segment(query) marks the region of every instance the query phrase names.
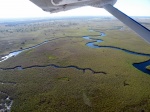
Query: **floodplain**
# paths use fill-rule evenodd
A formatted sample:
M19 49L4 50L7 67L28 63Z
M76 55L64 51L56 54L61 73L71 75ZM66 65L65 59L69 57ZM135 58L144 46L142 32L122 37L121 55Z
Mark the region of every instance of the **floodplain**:
M117 19L110 17L80 17L78 18L52 19L41 20L32 22L14 23L0 23L0 58L1 58L14 51L23 50L23 52L4 61L0 62L0 110L5 110L15 112L84 112L150 112L150 73L145 73L133 66L134 63L146 62L150 60L150 45L142 39ZM150 29L150 18L146 17L137 17L136 19L146 27ZM95 46L99 46L101 48L89 48L86 44L93 41ZM149 65L144 68L150 71L150 62ZM98 39L103 40L100 42L94 42ZM101 36L101 32L105 33L105 36ZM85 39L82 37L90 37L91 39ZM126 51L131 51L132 53L124 52ZM39 44L44 42L44 44ZM36 45L40 46L34 47Z

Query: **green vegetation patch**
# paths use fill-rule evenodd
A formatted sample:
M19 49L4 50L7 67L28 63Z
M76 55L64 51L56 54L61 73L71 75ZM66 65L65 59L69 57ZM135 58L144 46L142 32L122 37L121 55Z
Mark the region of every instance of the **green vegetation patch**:
M52 56L52 55L48 57L49 60L53 60L58 58L56 56Z
M145 68L148 70L150 70L150 65Z
M0 68L12 68L16 66L28 67L27 69L19 70L0 70L0 81L9 82L15 82L15 85L0 84L0 91L8 94L13 100L13 105L11 109L12 112L82 112L121 112L150 112L150 76L134 68L132 64L142 62L148 60L149 57L133 55L120 50L118 50L107 48L94 49L90 48L85 45L89 40L82 39L82 36L89 36L93 38L100 38L96 36L101 31L105 31L106 36L102 38L103 42L97 44L99 45L114 46L138 52L149 53L150 49L149 45L145 44L145 42L141 40L126 29L122 31L118 30L104 30L112 28L114 24L120 28L121 24L116 21L112 21L95 19L90 21L82 20L67 21L65 20L42 24L40 23L36 25L26 26L21 26L28 28L14 33L14 35L7 34L2 32L0 36L7 36L6 40L10 40L11 37L19 38L20 41L16 42L22 42L20 37L28 36L28 39L35 38L35 40L28 41L26 46L43 42L45 38L50 39L59 37L59 39L51 41L41 46L20 54L1 63L0 64ZM22 43L16 47L14 42L13 44L0 44L0 51L2 51L1 56L9 46L7 52L22 47ZM95 73L95 74L89 70L81 70L73 67L65 68L65 67L73 65L83 69L89 68L97 72L104 72L107 74ZM35 65L43 66L53 64L57 66L62 66L62 68L52 67L45 66L47 67L37 68L39 67L29 68ZM98 32L89 32L88 28L97 29ZM4 94L0 94L0 99L8 97ZM63 36L63 31L65 31ZM15 37L16 34L19 34Z
M62 77L58 78L58 80L69 81L70 80L69 77Z
M32 49L30 50L29 50L25 53L29 55L30 54L35 50Z

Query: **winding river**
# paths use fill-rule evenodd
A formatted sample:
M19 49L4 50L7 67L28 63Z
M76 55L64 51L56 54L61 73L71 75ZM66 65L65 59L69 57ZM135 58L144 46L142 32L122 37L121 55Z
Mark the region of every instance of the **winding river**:
M6 61L8 59L12 57L14 57L25 51L38 47L49 42L60 38L56 38L54 39L48 40L34 46L23 49L16 51L11 52L7 55L2 57L0 60L0 62Z
M81 68L77 66L72 65L66 66L62 66L54 64L49 64L47 65L35 65L26 67L18 66L10 68L0 68L0 70L22 70L34 68L41 68L50 67L63 69L70 68L76 69L82 71L84 74L85 72L86 71L90 71L94 74L99 74L97 73L106 74L105 72L101 71L96 71L90 68Z
M33 68L38 68L49 67L60 68L58 69L72 68L83 71L83 74L86 70L90 71L95 74L95 73L108 74L102 71L94 71L93 69L89 68L81 68L77 66L73 65L65 66L61 66L53 64L48 64L50 65L36 65L25 67L18 66L10 68L0 68L0 70L21 70ZM121 48L112 46L102 46L96 45L96 43L100 43L104 41L102 39L98 39L92 38L89 36L84 36L81 38L88 40L92 41L91 42L87 42L85 45L89 47L94 49L99 48L109 48L123 51L130 54L144 56L150 57L150 54L147 54L136 52ZM0 91L0 95L1 94L5 96L5 98L0 100L2 100L2 102L0 102L0 112L7 111L9 112L13 103L13 101L7 93ZM21 53L28 50L38 47L53 40L59 39L57 38L54 39L46 41L43 42L34 46L20 50L12 52L11 52L7 55L1 58L0 61L1 62L5 61L10 58L16 56ZM150 70L146 69L147 66L150 65L150 60L147 60L147 61L139 63L133 63L133 66L139 70L145 73L150 74ZM15 85L15 83L11 82L0 82L0 84L5 85L3 84L8 84ZM106 36L106 34L102 32L100 32L100 37L102 37Z
M125 49L113 46L102 46L96 45L96 43L100 43L104 41L100 39L95 39L88 36L83 36L84 39L92 41L92 42L85 43L87 44L85 45L91 48L109 48L119 50L121 50L127 53L135 55L145 56L150 57L150 54L146 54L132 51ZM147 66L150 65L150 60L147 60L147 61L139 63L133 63L133 66L139 70L145 73L150 74L150 70L146 69ZM103 32L100 32L100 37L103 37L107 35Z
M96 39L89 36L84 36L81 38L92 41L87 43L86 42L86 46L87 46L91 48L109 48L123 51L130 54L144 56L150 57L150 54L146 54L132 51L125 49L113 46L102 46L96 45L96 43L100 43L104 41L101 39ZM39 67L45 67L50 66L58 68L74 68L80 70L84 70L82 71L88 70L92 71L94 73L102 73L104 72L95 71L90 68L80 68L77 66L72 65L68 66L60 66L52 64L48 65L39 66L41 65L30 66L25 68L20 67L22 66L18 66L11 68L0 68L0 70L5 70L16 69L20 70L32 68ZM28 50L38 47L49 42L60 38L56 38L54 39L53 39L46 41L43 42L34 46L20 50L12 52L11 52L7 55L1 58L0 62L6 61L8 59L12 57L16 56L21 53ZM139 70L145 73L150 74L150 70L146 69L147 66L150 65L150 60L147 60L147 61L139 63L133 63L133 66ZM100 37L104 37L107 35L103 32L100 32ZM90 29L89 31L91 31ZM93 29L92 31L94 31Z

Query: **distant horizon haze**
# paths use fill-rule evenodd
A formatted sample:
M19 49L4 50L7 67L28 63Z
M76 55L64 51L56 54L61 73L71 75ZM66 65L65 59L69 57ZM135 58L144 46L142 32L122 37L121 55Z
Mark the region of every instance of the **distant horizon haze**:
M88 6L75 9L74 9L67 11L56 13L51 14L51 13L43 11L43 10L28 0L1 0L0 3L0 19L11 18L29 18L44 17L63 17L80 16L112 16L112 15L102 8L96 8ZM119 10L130 16L150 16L150 0L118 0L114 7L118 8Z

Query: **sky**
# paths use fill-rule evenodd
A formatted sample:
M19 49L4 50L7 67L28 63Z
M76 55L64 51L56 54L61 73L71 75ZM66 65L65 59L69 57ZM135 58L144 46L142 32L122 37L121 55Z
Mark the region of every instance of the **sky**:
M52 14L48 12L45 12L40 8L28 0L0 0L0 19L7 18L22 18L39 17L50 17L67 16L78 16L76 15L83 16L111 16L111 14L110 14L102 8L101 8L85 7L80 8L67 11L58 13ZM116 4L114 6L126 14L130 16L150 16L150 0L118 0Z

